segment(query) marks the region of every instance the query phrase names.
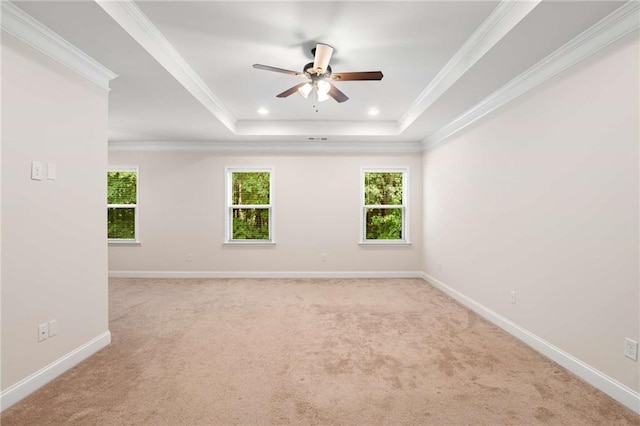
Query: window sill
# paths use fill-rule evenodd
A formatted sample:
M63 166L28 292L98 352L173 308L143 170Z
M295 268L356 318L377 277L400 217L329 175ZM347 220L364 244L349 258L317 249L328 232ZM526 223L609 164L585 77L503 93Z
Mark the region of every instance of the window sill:
M409 241L387 240L379 240L375 241L360 241L359 244L361 246L373 247L378 246L388 247L389 246L410 246L413 244Z
M136 240L108 240L108 245L111 246L140 246L142 245L140 241Z
M277 244L273 241L227 241L223 243L223 246L274 246Z

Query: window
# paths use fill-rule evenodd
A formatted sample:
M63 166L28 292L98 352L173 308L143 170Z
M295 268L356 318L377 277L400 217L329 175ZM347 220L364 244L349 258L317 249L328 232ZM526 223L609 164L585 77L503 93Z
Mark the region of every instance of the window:
M137 167L121 167L119 168L110 168L107 173L107 208L108 238L110 242L138 242L138 204L137 198L138 192L138 171Z
M244 169L228 168L227 172L226 217L226 242L253 242L266 243L273 242L273 222L271 169Z
M408 168L400 169L363 169L362 178L363 189L362 194L362 226L361 233L362 243L409 243L408 233L407 206L408 201L407 196Z

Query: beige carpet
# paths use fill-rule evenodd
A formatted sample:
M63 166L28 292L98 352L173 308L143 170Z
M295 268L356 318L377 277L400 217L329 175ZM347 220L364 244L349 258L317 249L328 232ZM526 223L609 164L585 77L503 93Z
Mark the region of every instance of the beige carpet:
M640 425L640 417L418 279L356 280L256 280L252 279L178 280L117 279L110 282L111 345L2 414L2 425L225 425L229 424L462 425L523 425L546 424L581 425Z

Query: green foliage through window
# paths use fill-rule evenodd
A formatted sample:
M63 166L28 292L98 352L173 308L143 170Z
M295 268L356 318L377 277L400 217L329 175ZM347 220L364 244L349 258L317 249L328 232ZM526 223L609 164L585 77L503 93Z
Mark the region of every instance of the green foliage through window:
M232 205L260 205L269 204L270 196L270 172L234 172L232 175Z
M107 202L109 204L137 204L137 173L132 171L108 171L108 179Z
M269 209L255 209L233 208L233 218L232 216L233 229L232 239L237 240L269 240Z
M371 209L366 209L366 239L391 240L398 240L402 239L402 209L397 208L389 209L369 208Z
M135 239L135 209L131 208L107 208L108 218L108 238L113 239Z
M270 188L271 172L231 172L231 207L230 212L231 240L270 240L270 205L271 201Z
M405 238L403 234L404 209L403 190L403 172L365 172L364 176L365 234L365 240L401 240Z
M109 239L136 239L136 229L137 187L137 172L133 171L108 171L107 176L107 200L108 206L107 210L108 236Z
M403 172L365 172L365 205L402 205L403 185Z

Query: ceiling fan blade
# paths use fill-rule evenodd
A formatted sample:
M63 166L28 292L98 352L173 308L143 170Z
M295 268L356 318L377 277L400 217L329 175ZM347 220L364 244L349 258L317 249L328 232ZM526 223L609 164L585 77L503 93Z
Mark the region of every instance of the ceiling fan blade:
M299 75L303 75L303 73L285 69L259 64L254 64L253 67L257 69L261 69L261 70L277 72L296 76Z
M294 93L301 87L306 84L307 84L307 82L303 82L299 84L292 87L277 95L278 98L284 98L289 96Z
M349 99L346 95L332 84L328 93L329 97L330 96L339 103L345 102Z
M313 67L315 70L321 69L323 74L327 71L330 60L334 49L330 46L323 44L317 44L315 51L315 55Z
M333 73L330 78L337 81L346 81L369 80L380 80L384 77L381 71L367 71L365 72L355 72Z

